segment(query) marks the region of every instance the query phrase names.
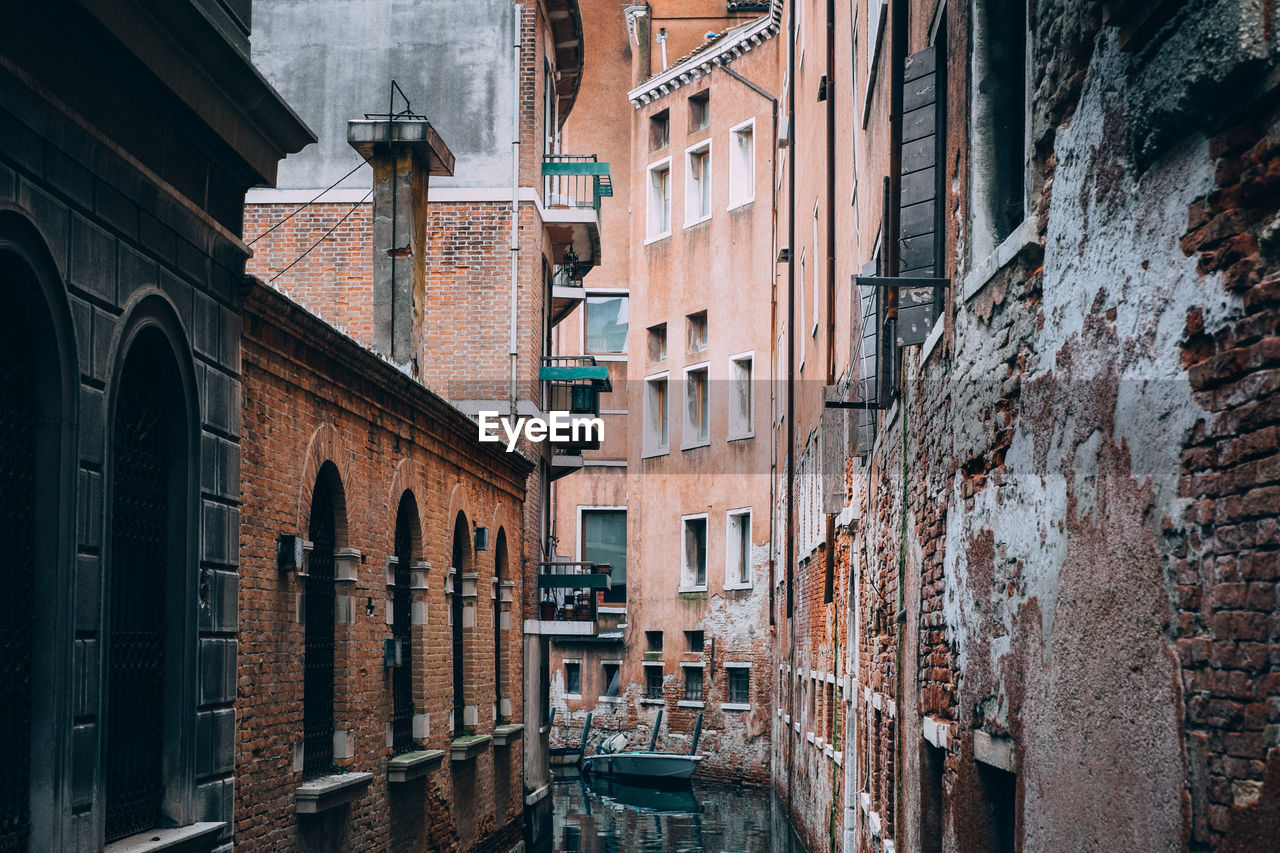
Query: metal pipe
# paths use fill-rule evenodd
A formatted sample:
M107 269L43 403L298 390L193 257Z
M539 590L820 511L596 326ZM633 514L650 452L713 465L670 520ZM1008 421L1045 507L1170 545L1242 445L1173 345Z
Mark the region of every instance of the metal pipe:
M509 417L514 421L517 415L518 404L517 389L518 355L517 320L518 315L519 247L519 176L521 145L520 132L521 104L520 90L521 86L522 35L523 11L519 0L513 0L514 32L513 55L514 60L513 77L512 150L510 261L509 369L510 373L509 404Z

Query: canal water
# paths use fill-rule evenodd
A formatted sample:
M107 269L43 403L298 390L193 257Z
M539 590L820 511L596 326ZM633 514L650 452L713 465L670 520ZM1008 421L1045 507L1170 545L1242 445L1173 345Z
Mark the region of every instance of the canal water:
M586 780L576 777L559 779L553 787L554 823L553 849L558 853L759 853L805 853L770 791L744 788L727 788L696 782L687 790L657 790L624 784L611 780Z

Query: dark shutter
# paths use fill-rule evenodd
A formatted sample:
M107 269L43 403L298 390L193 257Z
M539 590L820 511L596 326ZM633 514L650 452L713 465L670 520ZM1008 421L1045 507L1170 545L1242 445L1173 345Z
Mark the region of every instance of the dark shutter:
M937 48L932 46L905 59L901 156L900 234L898 275L902 277L936 277L941 275L943 249L942 208L944 195L939 188L944 170L941 146L945 121L940 94L941 73L937 66ZM897 324L897 342L899 346L919 345L926 339L938 315L942 295L936 287L900 288Z

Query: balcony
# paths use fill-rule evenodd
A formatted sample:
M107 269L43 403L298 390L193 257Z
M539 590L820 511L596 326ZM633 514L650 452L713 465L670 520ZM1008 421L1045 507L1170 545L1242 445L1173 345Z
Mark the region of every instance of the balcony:
M593 356L545 356L538 377L547 384L544 395L548 412L568 412L570 416L570 441L554 441L555 448L564 454L599 449L601 430L588 427L600 414L599 394L612 391L607 365L599 365Z
M611 589L610 565L591 562L574 562L563 559L539 563L538 580L538 618L525 621L525 633L558 636L595 637L598 630L598 591Z
M597 162L596 155L548 154L543 159L543 218L556 260L562 259L566 251L572 250L581 266L588 269L600 263L600 200L613 194L608 163Z

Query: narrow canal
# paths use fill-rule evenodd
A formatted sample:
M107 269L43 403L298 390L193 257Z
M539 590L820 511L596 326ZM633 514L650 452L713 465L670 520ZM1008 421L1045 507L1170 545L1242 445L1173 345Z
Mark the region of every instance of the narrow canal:
M680 790L657 790L605 780L587 781L576 777L557 780L553 790L555 817L553 846L556 853L717 853L805 853L770 791L744 788L728 788L695 782L691 788Z

